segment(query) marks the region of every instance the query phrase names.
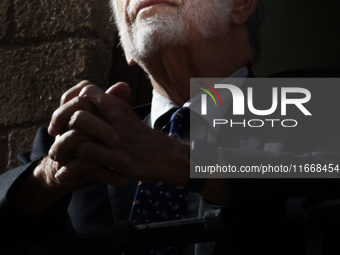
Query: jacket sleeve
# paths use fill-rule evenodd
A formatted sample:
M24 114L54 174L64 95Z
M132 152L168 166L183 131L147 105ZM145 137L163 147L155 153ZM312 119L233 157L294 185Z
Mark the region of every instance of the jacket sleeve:
M7 198L12 187L20 180L29 176L39 163L43 157L47 155L48 151L54 140L54 138L48 135L46 128L41 128L37 133L33 143L32 151L21 154L18 156L18 160L22 165L14 169L12 169L0 175L0 232L1 240L5 240L6 248L17 251L19 242L24 248L25 244L30 244L34 241L43 240L54 232L53 236L58 233L58 222L64 217L67 199L61 201L55 205L42 215L36 218L21 213L11 206L11 205Z

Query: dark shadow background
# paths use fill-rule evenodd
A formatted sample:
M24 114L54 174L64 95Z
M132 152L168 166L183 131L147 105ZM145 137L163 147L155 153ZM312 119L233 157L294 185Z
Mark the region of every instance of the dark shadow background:
M326 0L322 1L314 0L269 0L269 5L267 18L262 30L262 54L261 59L257 65L253 69L255 74L259 76L267 76L279 72L292 69L300 69L316 67L327 67L331 66L340 67L340 1L336 0Z

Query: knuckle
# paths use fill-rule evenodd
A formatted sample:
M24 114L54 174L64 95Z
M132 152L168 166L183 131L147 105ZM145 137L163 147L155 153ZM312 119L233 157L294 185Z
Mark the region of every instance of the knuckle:
M55 142L51 147L48 153L49 157L53 160L55 161L59 161L61 159L61 155L63 143L63 142L59 140Z
M70 132L70 138L71 136L73 140L74 139L77 143L81 143L81 142L89 140L89 137L83 132L77 129L72 129L68 132Z
M57 156L56 151L54 147L55 146L52 146L49 151L48 154L49 158L53 160L56 160L56 154Z
M58 120L59 120L61 115L61 111L59 107L58 109L53 112L49 125L51 129L55 130L57 127Z
M79 96L88 96L92 94L93 94L94 91L97 90L98 87L96 85L90 84L88 85L87 85L83 88L82 89L80 93L79 92Z
M78 96L74 98L73 98L71 103L72 107L74 107L78 109L83 108L81 107L85 104L84 100L85 99Z
M81 124L83 120L86 116L87 115L86 111L82 110L77 110L79 111L74 112L72 116L71 116L68 124L68 128L71 129L80 125L81 125Z
M86 118L87 112L84 110L77 110L77 112L76 110L74 114L75 118L76 118L80 120L82 120L85 116Z
M83 133L83 132L80 131L76 129L73 129L68 131L70 133L70 137L81 137Z
M56 119L60 116L61 112L61 108L57 108L53 113L52 116L52 120L55 119Z
M131 159L129 155L126 153L122 151L118 150L116 154L117 154L117 158L116 161L120 166L124 167L125 170L128 171L128 167L131 163Z
M74 94L77 89L81 88L90 84L91 84L90 81L86 80L83 80L73 87L64 93L61 97L60 101L60 105L62 105L69 101L70 100L75 96Z
M88 153L91 148L91 147L90 143L86 142L83 142L81 143L77 146L75 151L77 156L80 158L82 158L87 157Z
M65 92L67 93L64 93L61 97L60 101L60 105L62 105L66 103L68 101L69 97L69 93Z
M83 80L76 85L81 86L82 86L92 83L88 80Z

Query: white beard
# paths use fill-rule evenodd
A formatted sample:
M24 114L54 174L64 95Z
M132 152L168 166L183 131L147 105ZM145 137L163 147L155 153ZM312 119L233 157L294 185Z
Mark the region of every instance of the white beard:
M155 54L163 47L171 45L173 46L185 42L185 36L183 36L184 24L182 19L176 19L170 16L164 15L156 15L138 21L132 25L132 31L133 43L136 53L136 59L152 57Z
M116 13L116 20L119 31L121 42L125 53L132 57L137 62L144 58L151 58L157 54L163 47L181 45L181 44L192 43L203 38L210 38L215 36L224 35L229 31L229 25L232 0L186 0L182 9L176 15L164 14L163 13L144 18L136 18L135 22L129 27L124 22L117 18L117 10ZM134 4L139 2L139 0L131 0L129 6L133 6Z

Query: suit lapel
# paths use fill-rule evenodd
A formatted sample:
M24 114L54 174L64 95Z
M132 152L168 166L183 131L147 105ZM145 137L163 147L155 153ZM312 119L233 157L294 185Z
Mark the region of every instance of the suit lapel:
M114 187L110 185L107 185L108 192L111 205L115 220L116 224L118 222L127 221L130 219L129 218L132 206L134 199L138 181L134 179L131 179L125 187L121 188Z

